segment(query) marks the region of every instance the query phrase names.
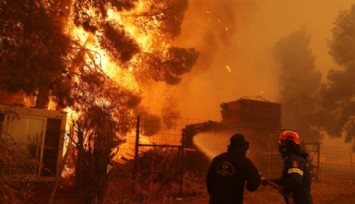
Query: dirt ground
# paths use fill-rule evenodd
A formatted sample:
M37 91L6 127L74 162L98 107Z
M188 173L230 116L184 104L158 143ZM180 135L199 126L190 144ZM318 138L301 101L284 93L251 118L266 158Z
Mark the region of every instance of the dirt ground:
M322 181L313 183L312 188L312 195L314 204L348 204L355 203L355 184L348 181L344 181L344 183L336 182L320 182ZM264 187L261 187L258 192L252 193L246 193L245 203L249 203L251 204L256 203L273 204L284 203L281 196L276 192L272 189Z
M320 181L313 182L312 187L312 193L314 204L351 204L355 203L355 179L349 179L345 178L341 179L333 176L325 177ZM244 204L284 204L283 199L275 190L269 187L262 186L255 192L245 192ZM153 200L139 203L156 204L208 204L208 196L204 188L204 183L200 182L200 189L204 189L196 196L188 196L181 199L173 198L165 198L157 200ZM55 204L81 204L78 194L79 193L72 190L74 189L63 188L59 188L56 195ZM46 199L49 192L43 189L40 196L42 199L38 200L38 203L46 203ZM121 203L124 204L137 204L137 202L124 201L126 202L117 202L117 204Z
M320 181L312 183L312 193L314 204L355 204L355 180L346 179L336 180L336 178L332 178L331 180L327 181ZM244 204L284 204L283 198L278 194L275 190L268 187L261 186L257 192L245 192ZM203 194L198 198L183 198L182 200L170 199L150 203L154 204L162 203L171 204L208 204L208 198L207 194Z

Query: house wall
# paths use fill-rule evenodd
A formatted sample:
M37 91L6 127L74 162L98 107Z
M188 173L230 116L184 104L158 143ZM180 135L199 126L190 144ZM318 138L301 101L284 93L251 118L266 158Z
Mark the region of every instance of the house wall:
M65 130L66 116L65 112L23 107L0 105L0 126L1 136L10 135L14 140L30 158L38 161L38 166L36 172L35 171L36 176L45 176L49 177L56 176L59 171L59 167L63 157L63 147Z

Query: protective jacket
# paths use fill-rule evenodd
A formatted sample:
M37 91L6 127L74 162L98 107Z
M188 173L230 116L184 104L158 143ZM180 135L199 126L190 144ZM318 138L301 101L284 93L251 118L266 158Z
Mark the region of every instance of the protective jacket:
M208 192L210 196L210 204L242 204L243 200L244 186L246 185L247 190L252 191L256 191L260 183L260 175L257 169L250 159L246 157L243 153L239 152L227 152L219 155L214 158L208 171L206 179L207 187Z
M281 185L280 193L284 195L288 194L292 196L293 200L296 204L311 204L313 203L310 191L311 191L311 177L309 167L306 160L303 156L296 154L292 153L285 158L284 163L284 167L282 173L281 179L276 179L273 181Z

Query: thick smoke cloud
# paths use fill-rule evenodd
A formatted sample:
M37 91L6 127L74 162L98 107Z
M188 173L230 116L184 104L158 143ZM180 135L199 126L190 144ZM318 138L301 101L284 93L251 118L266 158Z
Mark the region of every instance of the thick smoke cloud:
M326 80L321 83L321 74L315 64L315 58L309 47L310 41L309 35L304 31L295 32L277 42L274 48L274 56L281 66L279 77L280 77L280 101L283 106L283 125L286 127L292 127L299 131L306 139L318 141L321 137L320 133L324 132L328 135L335 137L345 137L345 142L351 142L355 134L355 87L354 83L355 77L354 51L355 43L354 31L355 23L355 5L353 5L350 10L341 11L335 20L334 26L332 30L332 37L329 43L330 55L337 64L336 69L331 69L325 74Z
M249 55L257 42L252 42L248 40L250 31L248 28L253 18L253 16L258 8L254 1L237 0L229 1L223 1L206 0L202 1L189 1L189 7L184 20L181 35L176 41L177 44L181 44L185 47L194 47L199 53L199 57L197 63L191 73L184 77L180 86L173 90L175 96L179 102L183 117L187 118L202 119L213 119L218 120L220 116L219 104L226 101L234 100L239 96L252 92L254 96L263 91L266 85L265 78L259 80L258 83L248 83L255 80L248 80L249 76L254 74L254 70L248 68L262 62L258 59L251 63L253 56ZM263 70L263 74L270 75ZM244 49L252 48L245 52Z
M187 15L184 22L193 33L188 33L189 36L184 36L180 39L184 41L192 42L200 52L201 56L199 62L198 69L206 70L213 66L213 61L218 57L218 53L222 52L228 55L233 55L237 53L230 53L230 47L233 43L235 35L242 27L248 23L249 19L254 11L255 5L253 1L238 0L224 1L205 0L203 1L190 1L189 6L190 10L193 10L193 14Z
M319 90L321 79L321 75L315 66L315 58L310 48L309 49L310 36L303 30L289 34L289 36L282 38L275 44L273 51L274 56L280 66L279 71L279 84L280 98L279 100L283 108L283 124L284 128L289 128L294 129L300 132L306 140L314 140L318 141L320 136L319 131L312 126L317 121L314 121L315 114L319 105Z
M192 72L184 77L180 86L173 90L181 108L183 117L192 118L220 120L220 114L219 105L223 102L227 102L246 96L251 98L259 96L271 101L285 103L283 109L283 126L287 128L298 129L310 140L317 140L321 138L323 133L337 137L342 136L344 127L350 127L352 104L341 109L339 105L345 96L352 99L354 94L348 92L353 80L351 69L347 70L338 66L333 48L327 43L334 40L334 30L342 31L338 28L334 28L337 22L341 22L353 3L352 0L335 1L325 0L298 0L292 3L281 0L270 1L258 0L232 0L228 1L196 0L190 2L183 24L181 35L176 43L196 48L199 53L199 59ZM350 51L352 44L342 39L336 47L345 54L352 56Z
M355 78L354 50L355 44L354 30L355 24L355 4L349 11L341 11L336 19L332 31L332 37L329 43L330 54L336 63L338 68L329 70L325 75L327 79L321 83L321 74L315 64L315 58L309 46L310 42L310 35L304 31L294 32L287 37L279 40L274 47L274 56L281 66L279 71L280 83L280 101L283 106L283 124L286 128L291 127L299 131L306 139L318 141L321 137L322 132L334 137L340 137L345 136L345 141L350 143L355 135L355 104L354 100L355 92L355 88L354 84Z

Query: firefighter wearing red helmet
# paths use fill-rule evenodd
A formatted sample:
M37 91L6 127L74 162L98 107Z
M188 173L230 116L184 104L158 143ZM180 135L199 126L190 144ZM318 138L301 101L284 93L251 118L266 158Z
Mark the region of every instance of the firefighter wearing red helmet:
M308 153L301 149L300 144L300 138L297 132L290 130L282 131L278 139L279 143L279 151L281 155L284 160L284 167L282 173L281 178L273 180L273 181L281 186L279 191L284 197L287 204L293 203L300 204L313 204L311 193L311 178L309 166L307 162Z

